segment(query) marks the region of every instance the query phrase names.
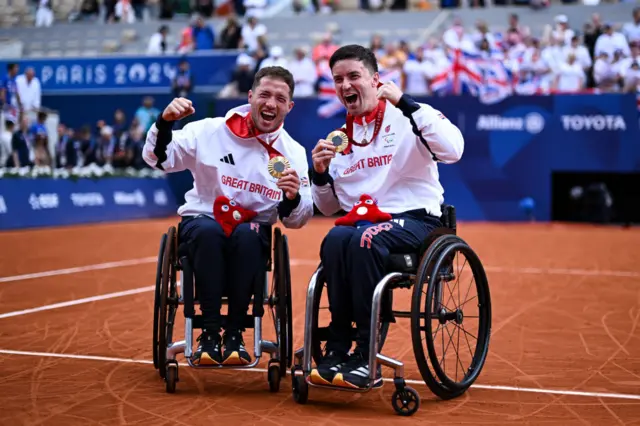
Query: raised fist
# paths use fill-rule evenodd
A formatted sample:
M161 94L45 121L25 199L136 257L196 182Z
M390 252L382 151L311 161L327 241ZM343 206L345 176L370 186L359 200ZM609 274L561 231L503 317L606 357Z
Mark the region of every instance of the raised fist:
M167 121L177 121L182 119L196 112L191 101L185 98L174 98L172 102L166 107L162 114L162 118Z

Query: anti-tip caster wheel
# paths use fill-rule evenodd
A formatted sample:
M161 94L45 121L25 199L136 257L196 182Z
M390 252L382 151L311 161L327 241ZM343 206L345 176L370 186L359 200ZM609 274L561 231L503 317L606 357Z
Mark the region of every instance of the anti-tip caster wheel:
M274 393L278 392L280 388L280 383L281 379L280 370L279 366L277 364L273 364L268 366L268 376L269 390Z
M420 403L420 398L417 392L413 388L406 386L401 390L395 390L392 395L392 405L396 413L402 416L411 416L419 409Z
M166 392L171 394L175 393L176 388L176 384L179 380L178 375L178 366L177 362L168 362L166 365L165 376L166 388Z
M300 404L306 404L308 400L308 385L303 374L296 374L296 370L294 368L292 371L292 392L294 401Z

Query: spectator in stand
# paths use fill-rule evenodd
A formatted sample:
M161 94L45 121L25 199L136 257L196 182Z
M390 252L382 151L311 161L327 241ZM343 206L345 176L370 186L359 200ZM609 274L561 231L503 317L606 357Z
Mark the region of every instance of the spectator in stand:
M261 23L259 23L257 17L253 15L251 11L249 11L246 16L248 17L247 22L243 26L241 30L241 37L243 41L245 47L249 52L253 52L257 50L260 44L258 38L266 36L267 32L267 28Z
M193 89L193 78L191 73L190 68L189 62L185 59L180 61L180 62L175 76L172 81L172 90L174 97L188 97Z
M154 98L149 96L148 96L143 99L143 105L138 108L135 114L135 118L137 118L145 133L146 133L153 123L154 123L161 112L156 108L154 106Z
M134 151L132 143L127 132L122 137L118 139L114 138L114 145L113 152L112 163L111 163L114 168L126 168L131 166L133 162Z
M242 31L240 26L236 18L232 16L227 18L227 22L225 26L220 34L220 43L219 47L222 49L229 49L233 50L242 48Z
M287 68L291 73L295 82L294 97L304 97L313 96L315 93L315 85L318 78L314 62L308 57L306 48L300 46L296 48L294 52L295 58L289 62Z
M192 29L192 35L194 46L194 50L210 50L214 49L215 43L215 35L211 25L207 24L201 16L197 16L195 24Z
M162 25L157 32L150 37L147 52L148 55L162 55L168 53L168 41L169 27L166 25Z
M640 42L640 7L638 7L633 10L632 16L634 21L626 23L623 27L622 32L627 39L629 43Z
M117 139L121 138L126 132L127 125L125 113L121 109L117 109L114 113L114 121L112 127L114 135Z
M15 80L16 88L22 103L22 107L23 111L29 113L39 110L41 106L41 95L42 97L40 80L35 75L34 67L27 67L23 75L18 75Z
M594 52L594 56L600 57L602 53L606 53L608 58L613 59L615 50L621 50L625 56L630 56L630 49L627 41L623 34L619 32L614 32L613 25L607 22L603 27L603 34L597 39Z
M133 8L130 0L118 0L115 6L114 13L114 21L118 22L131 24L136 22L135 12Z
M104 0L103 5L103 6L105 13L105 22L112 23L116 21L115 11L116 7L116 4L117 0Z
M55 17L52 9L51 0L39 0L39 4L36 11L35 20L35 27L48 27L52 26Z
M67 129L67 127L62 123L60 123L57 128L58 138L58 142L55 148L55 167L60 168L65 168L67 165L67 146L72 145L71 134L71 129Z
M113 129L109 126L104 126L101 130L101 134L96 145L95 150L95 163L99 166L112 165L114 152L116 143L113 133Z
M429 82L436 74L434 64L429 61L425 60L423 49L417 49L413 58L409 59L404 63L403 68L404 75L405 75L403 92L414 96L427 95L429 92Z
M4 129L0 133L0 168L7 167L13 152L12 144L12 140L15 126L15 122L13 120L7 119L4 124Z
M252 86L255 73L255 68L254 61L248 54L243 53L238 56L236 63L236 68L233 72L229 83L219 92L219 97L224 98L229 98L247 95Z
M52 164L50 153L48 147L48 136L46 130L41 130L35 135L34 142L34 162L35 166L51 166Z
M373 52L378 60L383 56L385 51L384 46L384 40L382 36L378 34L376 34L372 36L372 37L370 45L370 48Z
M260 64L258 69L260 69L269 66L279 66L287 69L288 65L288 60L284 57L284 53L283 49L279 46L273 46L269 52L269 56L263 60Z
M584 45L580 43L580 36L574 35L571 41L571 44L563 48L563 52L565 59L571 54L574 55L577 61L582 67L585 72L591 69L593 62L591 57L587 49Z
M137 21L142 22L144 19L144 12L146 8L146 0L131 0L131 5L133 9L135 18Z
M27 167L33 165L32 158L32 151L28 136L28 119L23 115L20 119L20 126L18 130L13 133L11 144L11 155L9 159L7 167Z
M186 54L192 52L194 49L194 42L193 37L192 26L187 26L182 30L180 43L177 50L177 54Z
M333 38L331 33L325 33L320 42L313 49L312 53L312 57L313 61L317 63L320 60L325 59L329 59L334 52L338 49L337 45L333 43Z
M629 66L629 68L625 70L623 77L623 91L626 93L636 93L640 91L640 56L636 56L632 61Z
M7 75L0 82L0 108L5 109L14 108L19 110L22 108L21 101L17 88L16 81L16 77L19 71L19 65L16 63L9 63L7 66Z
M551 36L561 48L571 44L571 39L575 36L575 32L569 27L569 21L566 15L559 15L555 17L556 28L552 32Z
M614 71L607 53L603 51L598 55L594 63L593 72L594 80L596 87L602 91L615 91L618 79Z
M145 142L144 134L140 130L136 128L132 128L129 132L129 138L128 143L131 148L132 152L132 157L131 166L138 170L151 167L143 160L142 153Z

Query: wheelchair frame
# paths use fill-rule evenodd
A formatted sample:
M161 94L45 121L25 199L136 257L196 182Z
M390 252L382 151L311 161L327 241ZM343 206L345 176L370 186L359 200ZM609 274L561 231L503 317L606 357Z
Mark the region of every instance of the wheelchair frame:
M455 207L443 205L441 221L443 226L434 230L425 241L420 251L422 255L419 263L417 254L391 254L391 261L396 267L386 274L376 286L373 295L370 331L369 366L369 384L364 388L350 388L312 383L309 379L312 368L312 358L317 358L314 353L316 320L315 297L321 297L322 289L318 290L317 285L325 285L318 278L322 276L322 264L312 275L307 290L304 339L304 346L295 352L295 363L292 369L292 389L294 401L304 405L308 400L308 386L345 391L364 393L373 389L378 364L392 368L394 372L394 391L390 402L397 414L411 416L420 408L419 394L405 383L404 376L404 364L379 352L386 336L380 335L384 295L398 288L413 289L411 311L392 311L394 317L410 319L414 355L422 376L431 391L442 399L450 399L462 395L478 377L486 359L490 337L491 319L491 305L487 278L481 263L470 247L457 235ZM449 321L463 321L462 311L448 312L442 304L443 282L455 279L455 275L446 262L458 252L463 252L469 261L478 290L478 305L484 313L479 325L478 347L469 368L471 376L462 383L453 382L433 359L438 360L433 344L433 337L427 339L428 354L435 376L431 371L423 350L420 332L431 327L431 322L422 311L421 295L423 285L428 281L427 300L423 305L434 309L429 313L430 320L437 319L443 324Z
M268 380L270 391L275 392L279 390L281 378L285 376L292 360L292 325L290 269L287 237L282 232L279 227L275 227L270 243L268 260L266 265L264 287L261 289L255 288L250 301L252 313L245 315L245 328L254 328L254 360L248 365L197 365L192 362L193 348L193 328L202 328L202 317L195 314L195 306L200 304L195 297L194 274L186 253L186 245L179 244L176 227L171 226L161 239L156 278L156 291L154 307L154 331L153 344L154 366L166 383L166 392L173 393L179 380L177 355L183 353L190 367L198 369L253 369L260 361L264 352L270 355L268 370ZM262 339L262 320L265 306L275 311L273 317L278 342L274 342ZM185 332L184 340L172 342L173 327L177 308L182 305L185 319L184 328ZM269 272L273 272L273 293L269 294ZM181 271L182 283L176 280L177 271ZM228 296L222 296L222 306L228 303ZM262 304L256 301L257 296L262 296ZM228 316L222 314L222 326Z

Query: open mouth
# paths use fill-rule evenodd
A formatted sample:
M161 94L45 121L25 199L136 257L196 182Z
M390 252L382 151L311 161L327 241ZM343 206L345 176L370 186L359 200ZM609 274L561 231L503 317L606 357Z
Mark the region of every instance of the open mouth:
M344 97L345 101L347 104L348 105L352 105L356 103L358 99L358 95L356 94L349 94Z
M270 122L276 119L276 115L274 112L270 112L264 111L262 112L261 113L261 118L266 121Z

